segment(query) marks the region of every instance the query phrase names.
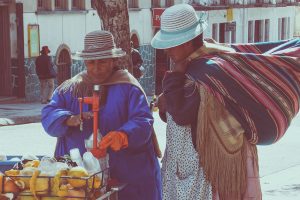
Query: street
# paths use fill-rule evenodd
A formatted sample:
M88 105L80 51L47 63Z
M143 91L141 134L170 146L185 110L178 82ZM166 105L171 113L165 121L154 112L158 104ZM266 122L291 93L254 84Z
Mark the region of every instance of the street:
M289 129L282 139L278 143L267 146L258 146L260 172L263 195L264 200L300 200L300 147L300 136L299 132L300 126L300 114L294 120ZM0 127L0 154L13 155L22 155L26 154L43 155L53 155L56 139L47 135L44 131L40 123L35 123L31 124ZM157 135L162 151L164 151L166 142L165 136L166 124L159 119L158 113L154 113L155 121L154 127L156 131Z

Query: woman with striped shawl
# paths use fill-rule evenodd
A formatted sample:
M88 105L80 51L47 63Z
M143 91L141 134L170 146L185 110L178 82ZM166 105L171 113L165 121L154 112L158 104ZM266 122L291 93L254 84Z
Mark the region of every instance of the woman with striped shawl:
M178 4L165 10L161 17L161 29L154 37L151 43L154 48L165 49L167 54L174 63L172 70L167 72L163 81L163 94L159 97L159 105L161 117L167 121L167 144L163 161L162 171L163 183L163 199L181 200L185 199L198 200L218 199L223 200L262 200L258 169L257 144L272 144L282 137L299 108L300 87L300 63L299 59L300 51L300 41L296 40L273 43L250 44L226 46L203 41L202 33L207 26L203 13L199 19L192 7L186 4Z

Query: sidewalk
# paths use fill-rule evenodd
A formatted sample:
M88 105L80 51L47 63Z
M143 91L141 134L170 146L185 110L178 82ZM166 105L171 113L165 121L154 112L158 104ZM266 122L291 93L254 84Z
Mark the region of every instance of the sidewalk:
M4 104L0 104L0 126L14 125L30 123L39 122L41 118L41 111L45 104L42 104L38 102L36 103L30 103Z

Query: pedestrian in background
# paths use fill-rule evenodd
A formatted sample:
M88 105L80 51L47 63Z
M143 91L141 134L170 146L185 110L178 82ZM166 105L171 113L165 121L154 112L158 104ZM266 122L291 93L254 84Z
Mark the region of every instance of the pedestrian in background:
M167 133L166 148L162 163L163 199L208 200L258 200L262 200L258 169L258 160L256 144L264 145L273 143L283 136L293 118L299 111L300 86L299 39L269 43L225 45L206 42L203 38L203 31L208 27L205 12L200 12L200 18L196 13L193 7L187 4L178 4L166 9L161 16L161 28L152 39L151 44L155 49L164 49L174 63L170 71L166 72L163 82L163 94L157 99L161 117L167 121Z
M37 58L35 62L36 66L36 72L38 76L40 83L40 89L41 103L44 104L49 103L53 92L54 90L54 80L56 77L56 73L54 69L53 62L52 64L51 58L48 54L50 53L48 46L43 46L41 52L40 50L41 55L37 57Z
M144 74L144 70L145 70L143 66L142 67L143 61L140 54L138 50L134 48L133 42L131 40L131 52L133 68L133 76L137 79L138 79L142 78Z
M80 118L80 114L78 98L83 97L92 96L93 88L94 85L100 85L100 93L99 130L103 137L98 147L103 150L106 149L109 155L109 166L111 178L127 183L126 187L119 192L119 200L161 200L161 180L160 167L155 152L154 145L152 139L152 133L153 118L147 100L146 96L141 86L138 82L127 70L123 70L114 65L115 58L122 58L126 53L121 49L116 47L112 34L107 31L94 31L85 35L84 45L85 49L82 52L78 52L74 58L84 60L87 70L80 73L60 85L54 92L51 102L42 109L42 124L47 133L52 136L57 138L57 143L55 152L55 156L62 156L69 153L72 148L79 148L81 155L87 151L84 141L90 137L93 131L93 121L88 105L83 106L83 119ZM83 128L81 132L79 126L82 121Z

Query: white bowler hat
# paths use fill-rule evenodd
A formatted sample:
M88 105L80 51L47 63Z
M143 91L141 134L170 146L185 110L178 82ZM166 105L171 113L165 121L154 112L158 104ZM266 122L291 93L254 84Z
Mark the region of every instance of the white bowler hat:
M110 58L115 58L124 56L127 53L120 48L116 48L113 35L108 31L104 31L98 30L89 33L85 36L84 43L84 50L77 52L73 58L77 60L94 60Z
M161 30L152 38L151 44L154 48L159 49L166 49L178 46L189 41L193 39L202 33L207 27L207 18L205 13L203 12L200 13L200 17L198 17L194 9L191 5L187 4L177 4L168 8L162 13L161 18Z

